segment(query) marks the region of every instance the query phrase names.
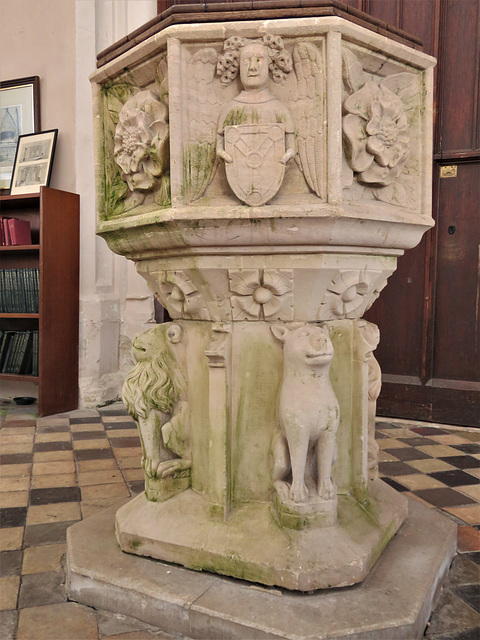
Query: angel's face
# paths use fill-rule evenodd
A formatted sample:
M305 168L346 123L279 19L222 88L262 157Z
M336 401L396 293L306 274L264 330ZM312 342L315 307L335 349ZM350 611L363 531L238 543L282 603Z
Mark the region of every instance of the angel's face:
M268 65L268 54L264 46L257 44L250 44L243 48L240 55L240 77L242 84L245 89L255 89L267 86L269 70Z

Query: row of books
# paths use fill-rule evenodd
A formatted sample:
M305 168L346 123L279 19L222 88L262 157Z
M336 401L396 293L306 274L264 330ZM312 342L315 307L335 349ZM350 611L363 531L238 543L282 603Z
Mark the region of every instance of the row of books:
M0 372L12 374L21 374L38 376L38 331L0 331Z
M30 222L25 220L21 220L16 218L12 218L0 217L0 246L7 246L28 245L32 244Z
M39 313L39 268L25 268L23 269L0 269L0 313Z

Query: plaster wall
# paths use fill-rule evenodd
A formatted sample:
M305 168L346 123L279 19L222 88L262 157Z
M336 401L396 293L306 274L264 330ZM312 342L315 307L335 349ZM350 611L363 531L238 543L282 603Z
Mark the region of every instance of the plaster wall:
M118 398L126 371L130 366L130 348L133 337L153 320L153 298L143 279L137 275L133 265L110 251L103 240L95 235L96 216L94 190L92 98L89 76L95 69L97 53L156 15L156 0L0 0L2 19L0 23L0 79L5 80L35 75L40 76L41 129L58 128L59 133L50 187L80 193L80 282L79 407L94 406ZM37 395L37 385L25 383L6 383L2 381L0 397L10 398L16 395Z

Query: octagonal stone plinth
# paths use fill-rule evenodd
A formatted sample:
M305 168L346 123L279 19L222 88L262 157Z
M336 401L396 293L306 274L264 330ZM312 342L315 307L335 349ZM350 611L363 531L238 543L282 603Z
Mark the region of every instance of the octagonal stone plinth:
M176 563L192 569L205 570L263 584L280 586L291 590L310 591L315 589L346 586L362 581L408 513L406 498L378 479L369 488L369 500L362 505L348 496L339 496L337 524L327 527L312 527L299 530L284 527L278 523L273 507L265 503L252 503L236 508L226 523L212 519L207 498L191 490L182 493L174 500L158 503L148 501L143 493L118 510L116 517L116 531L117 539L123 551Z

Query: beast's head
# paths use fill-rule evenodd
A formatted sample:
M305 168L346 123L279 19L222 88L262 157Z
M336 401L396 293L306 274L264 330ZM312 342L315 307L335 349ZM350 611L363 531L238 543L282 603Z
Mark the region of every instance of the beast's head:
M175 323L158 324L138 335L133 342L133 353L137 363L126 379L122 392L123 400L127 410L134 419L145 418L152 409L159 411L167 415L171 415L177 402L185 394L186 380L185 373L179 351L181 349L182 327Z
M274 336L283 344L284 354L284 359L286 363L315 368L323 367L330 364L334 354L333 347L329 334L328 327L324 325L315 325L303 323L293 325L289 327L285 325L272 325L271 330Z

